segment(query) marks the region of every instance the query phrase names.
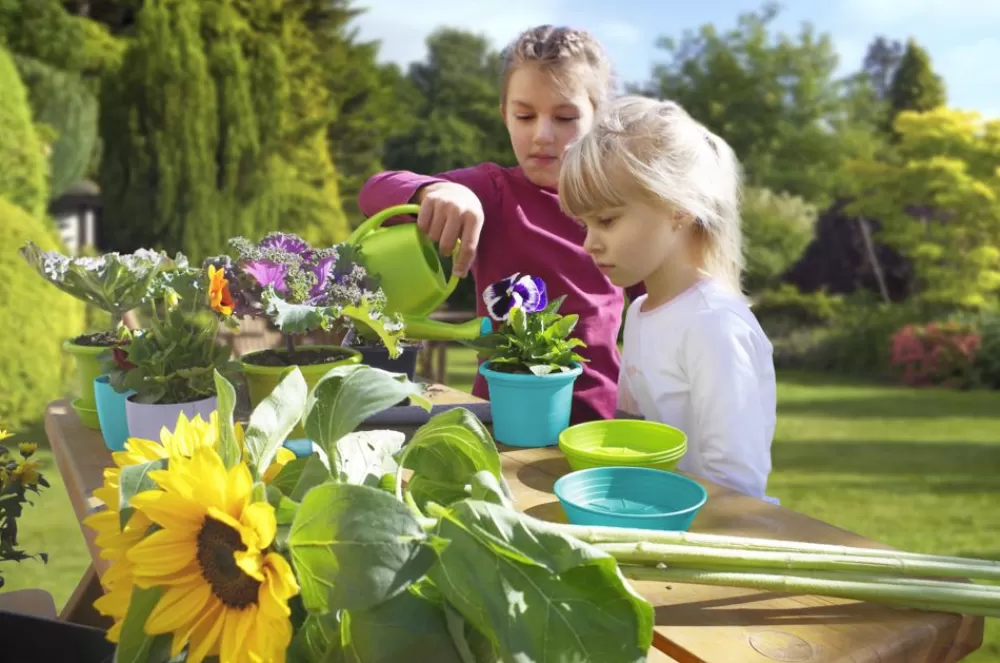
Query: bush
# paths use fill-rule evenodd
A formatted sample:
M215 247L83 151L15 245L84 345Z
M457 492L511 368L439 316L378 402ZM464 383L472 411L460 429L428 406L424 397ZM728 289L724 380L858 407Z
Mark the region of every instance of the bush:
M0 289L0 421L15 429L42 416L46 403L63 396L72 370L71 360L61 349L62 342L81 333L83 328L83 306L81 302L55 288L41 279L15 250L30 239L47 251L60 249L59 243L44 223L0 196L0 281L3 285Z
M955 388L967 388L977 385L976 362L980 344L980 337L975 324L950 321L941 323L933 322L926 325L906 325L892 336L890 361L893 369L908 386L945 386Z
M782 193L777 194L767 189L747 188L743 197L742 215L747 261L745 273L745 285L750 292L756 292L774 284L785 271L793 265L813 238L817 210L801 198Z
M764 291L754 299L753 311L761 325L770 336L782 336L805 327L830 324L844 309L843 297L836 295L830 295L823 291L804 293L791 284L783 284L776 288Z
M887 305L855 300L846 300L836 319L829 326L792 335L792 338L775 343L775 361L785 368L796 368L859 375L888 376L891 341L894 334L905 325L925 323L942 316L941 312L929 310L914 304L906 303Z
M31 213L38 215L43 213L47 202L47 176L48 166L43 146L36 133L27 99L27 94L11 56L6 50L0 47L0 112L0 195Z

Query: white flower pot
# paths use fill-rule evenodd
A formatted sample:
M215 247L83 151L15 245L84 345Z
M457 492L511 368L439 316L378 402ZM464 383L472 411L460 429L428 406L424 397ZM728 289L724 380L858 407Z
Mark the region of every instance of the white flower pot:
M176 426L179 415L183 412L189 420L198 415L207 422L212 412L217 409L217 397L213 396L196 401L174 404L146 404L133 402L134 396L130 396L126 401L126 415L130 437L156 441L160 440L161 429L165 428L172 433Z

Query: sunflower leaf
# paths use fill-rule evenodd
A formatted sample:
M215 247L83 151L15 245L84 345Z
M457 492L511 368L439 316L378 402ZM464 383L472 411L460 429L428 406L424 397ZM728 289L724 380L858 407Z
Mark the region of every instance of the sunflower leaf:
M255 478L259 479L272 462L278 450L300 419L309 389L300 370L296 365L288 369L275 389L251 413L245 435L246 450L255 473Z
M347 470L344 459L340 458L339 441L372 415L391 407L407 398L429 412L431 408L430 402L422 396L423 387L406 379L405 375L398 374L364 365L336 366L319 380L309 395L305 410L304 423L307 436L325 450L329 458L331 476L346 481Z
M312 613L323 613L340 609L361 610L382 602L400 593L426 573L435 559L435 544L425 533L409 508L384 491L366 486L329 482L312 489L301 502L289 533L287 544L300 586L304 606Z
M147 635L144 630L144 625L160 598L163 591L158 587L144 589L136 587L132 590L127 613L124 618L118 642L112 663L164 663L169 660L171 636L167 635L157 636Z
M270 485L276 488L292 500L297 502L302 500L309 491L329 479L329 472L318 454L314 453L308 456L295 458L285 465L277 476L271 481Z
M501 489L505 486L501 468L501 460L492 436L482 422L469 410L459 407L435 415L415 433L409 443L404 448L399 464L415 473L409 484L410 493L422 508L429 500L445 506L470 496L466 488L479 472L485 471L492 475ZM508 489L505 494L511 500Z
M653 611L651 605L633 590L621 573L614 558L589 544L564 536L552 526L498 505L468 499L449 508L436 507L431 514L440 517L437 534L450 542L427 575L448 601L473 627L494 642L499 660L578 660L629 663L644 660L653 638Z
M124 528L135 509L131 505L131 500L136 494L148 490L158 489L158 485L148 474L153 471L167 468L168 459L159 459L139 464L126 466L121 469L119 479L119 505L120 527Z
M213 370L213 377L217 395L217 407L220 438L219 445L219 454L228 470L240 461L241 451L236 435L234 421L234 414L236 403L236 391L232 383L228 380L217 370Z
M342 637L343 650L342 659L347 663L393 663L406 660L431 661L438 663L463 663L447 625L444 612L440 607L408 591L404 591L381 603L362 610L346 610Z

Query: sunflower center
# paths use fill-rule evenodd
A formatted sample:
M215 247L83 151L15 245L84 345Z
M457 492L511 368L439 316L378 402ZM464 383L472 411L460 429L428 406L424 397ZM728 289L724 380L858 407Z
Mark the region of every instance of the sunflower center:
M243 572L235 562L234 553L246 550L238 531L227 525L210 517L206 517L197 538L197 557L202 575L212 588L213 593L229 608L241 609L257 602L260 582Z

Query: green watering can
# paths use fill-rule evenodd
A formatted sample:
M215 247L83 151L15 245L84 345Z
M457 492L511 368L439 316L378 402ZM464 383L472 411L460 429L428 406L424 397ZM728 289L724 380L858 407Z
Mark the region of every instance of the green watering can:
M378 275L387 300L386 311L399 314L405 323L404 337L413 340L431 340L450 341L471 340L490 333L493 329L489 318L479 318L463 323L451 323L429 319L430 315L449 297L458 285L459 278L454 274L446 278L435 244L415 223L402 223L382 228L384 221L401 214L418 214L419 205L408 204L388 208L374 215L362 223L346 241L361 248L368 271ZM456 246L454 257L460 249Z

